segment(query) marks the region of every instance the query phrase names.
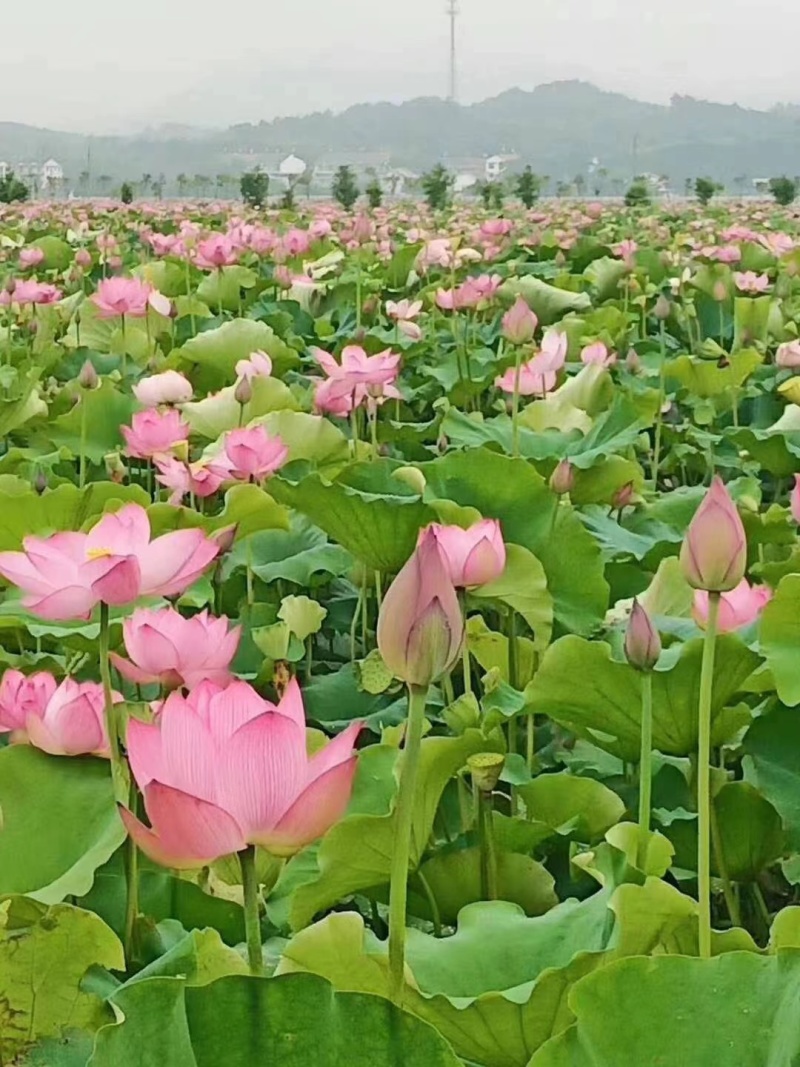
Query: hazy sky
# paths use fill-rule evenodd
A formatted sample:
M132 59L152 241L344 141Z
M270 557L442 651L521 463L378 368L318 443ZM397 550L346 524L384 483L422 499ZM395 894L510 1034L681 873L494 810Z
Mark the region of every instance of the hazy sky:
M30 4L2 0L2 51L0 55L0 119L65 129L102 132L170 121L217 125L326 108L338 109L360 101L446 93L448 24L444 0L136 0L131 5L109 4L107 0L37 0L34 27ZM763 107L780 100L800 101L796 52L800 29L800 4L787 0L569 0L459 0L459 98L468 103L516 85L526 88L554 79L579 77L650 100L665 101L675 92Z

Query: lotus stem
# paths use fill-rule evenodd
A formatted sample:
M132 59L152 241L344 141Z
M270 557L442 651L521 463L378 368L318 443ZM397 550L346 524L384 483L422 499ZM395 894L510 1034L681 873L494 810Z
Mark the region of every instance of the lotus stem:
M512 456L516 459L519 455L519 439L518 422L520 391L520 383L522 352L522 348L518 345L516 348L515 367L514 386L512 397Z
M395 813L395 835L390 877L389 940L388 945L391 999L401 1006L404 986L407 886L414 805L428 690L426 686L409 685L409 711Z
M661 320L660 327L659 383L658 398L658 406L656 414L655 433L653 459L651 478L653 491L657 490L658 471L660 462L663 419L662 411L665 399L666 330L665 323Z
M639 773L639 838L637 854L637 866L644 872L646 867L650 828L652 785L652 734L653 730L652 697L652 673L646 670L642 675L642 716Z
M112 772L116 794L126 777L122 764L117 723L114 707L111 680L109 652L109 635L110 625L108 604L101 602L100 607L99 662L104 695L104 715L111 756Z
M86 480L86 446L87 424L87 415L86 392L80 397L80 444L79 467L79 488L84 489Z
M481 789L473 777L473 788L476 811L480 854L481 888L483 900L498 900L497 869L497 859L494 844L493 821L492 822L493 806L492 793Z
M265 973L261 937L258 895L258 883L255 865L255 846L249 846L238 853L242 876L246 940L248 959L251 975L262 978Z
M710 591L708 598L708 613L703 652L700 683L697 784L698 830L698 886L699 908L699 956L704 959L710 958L711 950L710 850L711 819L710 802L711 715L715 654L720 600L720 592Z

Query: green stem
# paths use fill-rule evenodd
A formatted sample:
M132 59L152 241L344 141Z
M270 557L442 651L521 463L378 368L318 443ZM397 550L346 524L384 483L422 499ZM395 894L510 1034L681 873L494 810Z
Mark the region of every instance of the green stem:
M532 774L535 760L535 721L534 716L532 713L527 716L526 731L526 760L528 769Z
M371 434L371 441L372 457L373 461L379 459L378 430L377 422L378 416L378 409L376 402L369 417Z
M637 855L637 866L644 872L646 867L650 828L652 785L652 734L653 730L652 699L652 674L648 671L642 675L642 718L639 775L639 839Z
M355 458L357 454L357 445L359 437L358 428L358 412L356 407L353 407L350 417L351 429L351 449L353 458Z
M86 392L81 396L80 405L81 409L80 416L80 444L79 467L79 489L85 488L86 474L86 445L87 423L87 415Z
M122 347L121 372L123 377L125 377L127 370L127 354L126 325L125 317L124 313L121 317Z
M462 647L462 663L464 694L472 694L472 687L471 670L468 637L466 630L467 617L466 594L462 592L459 596L459 602L461 606L465 627L464 641Z
M412 823L428 687L409 685L409 710L405 743L395 811L395 834L390 876L389 943L390 996L397 1004L401 1004L404 984L407 884L410 853Z
M360 256L357 257L356 288L356 330L360 329L362 321L362 273L360 260Z
M104 695L104 713L106 730L108 735L112 766L112 774L116 792L126 777L122 765L118 729L113 700L110 668L109 649L109 632L110 628L108 603L100 602L99 665Z
M254 603L254 587L252 563L252 547L251 540L249 537L246 542L246 595L248 607L252 607Z
M711 838L715 861L723 886L723 893L732 925L737 927L741 926L741 918L739 906L729 875L722 845L715 805L712 800L711 807Z
M520 382L522 349L517 345L516 352L514 386L512 398L512 457L519 457L519 436L518 431L519 395Z
M261 936L258 896L258 884L255 866L255 846L249 846L238 853L242 875L244 902L244 914L248 959L251 975L258 977L264 977L264 967Z
M421 870L417 872L417 877L422 887L426 897L431 913L435 937L441 937L442 930L440 910L434 894L431 889L430 885Z
M126 907L123 943L125 958L129 965L135 954L135 926L138 913L138 851L137 846L133 838L129 836L126 845L125 867L126 877ZM132 780L130 790L129 806L134 815L138 815L138 792L136 784Z
M654 449L651 477L653 491L656 491L660 460L663 418L662 410L665 402L666 391L665 385L666 347L666 331L665 324L662 320L660 324L660 354L659 377L658 407L656 414Z
M700 958L709 959L711 954L710 847L710 802L711 714L716 641L720 601L720 592L709 592L708 611L701 670L699 702L698 757L697 776L698 844L699 947Z
M491 793L483 792L474 782L473 789L477 819L480 855L481 887L482 898L486 900L498 900L497 871L497 863L494 842L492 818L493 803Z

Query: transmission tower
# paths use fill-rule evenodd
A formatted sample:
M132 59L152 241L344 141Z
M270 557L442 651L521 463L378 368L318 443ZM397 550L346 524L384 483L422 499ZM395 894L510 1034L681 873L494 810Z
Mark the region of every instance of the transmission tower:
M450 20L450 55L449 78L449 87L448 100L455 102L456 98L457 65L456 58L456 20L459 13L458 0L448 0L448 4L446 12Z

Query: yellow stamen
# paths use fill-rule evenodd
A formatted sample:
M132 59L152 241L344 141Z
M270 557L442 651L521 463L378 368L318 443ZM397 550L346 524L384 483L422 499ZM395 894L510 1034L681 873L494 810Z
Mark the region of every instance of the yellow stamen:
M114 554L110 549L104 548L95 548L87 550L87 555L88 559L92 560L110 557Z

